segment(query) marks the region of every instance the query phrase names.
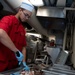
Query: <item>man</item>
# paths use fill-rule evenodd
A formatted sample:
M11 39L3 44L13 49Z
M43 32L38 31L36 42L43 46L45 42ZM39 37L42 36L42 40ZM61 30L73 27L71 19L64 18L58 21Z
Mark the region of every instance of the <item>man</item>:
M31 17L32 13L32 12L34 8L32 4L30 2L26 1L27 2L22 2L22 3L19 9L17 14L15 15L6 16L1 19L0 24L0 72L2 72L6 70L15 69L13 68L19 67L17 66L21 64L21 61L25 67L24 69L27 70L29 70L29 68L26 64L25 59L26 61L26 55L25 57L26 53L26 50L25 45L26 47L25 33L26 33L24 28L23 27L21 22L26 22L26 20L27 20Z

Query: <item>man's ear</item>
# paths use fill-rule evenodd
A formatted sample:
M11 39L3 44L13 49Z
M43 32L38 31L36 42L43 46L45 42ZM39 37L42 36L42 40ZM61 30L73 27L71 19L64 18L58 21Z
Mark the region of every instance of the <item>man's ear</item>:
M18 10L19 15L20 13L21 15L22 10L20 7Z
M19 7L19 11L22 11L21 7L20 9Z

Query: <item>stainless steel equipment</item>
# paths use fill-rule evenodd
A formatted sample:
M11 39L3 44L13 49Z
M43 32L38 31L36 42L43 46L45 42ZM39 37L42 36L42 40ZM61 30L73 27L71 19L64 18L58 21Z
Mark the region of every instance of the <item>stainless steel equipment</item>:
M57 64L53 65L53 66L42 70L44 73L44 75L75 75L75 71L70 69L70 67L66 65L62 65Z

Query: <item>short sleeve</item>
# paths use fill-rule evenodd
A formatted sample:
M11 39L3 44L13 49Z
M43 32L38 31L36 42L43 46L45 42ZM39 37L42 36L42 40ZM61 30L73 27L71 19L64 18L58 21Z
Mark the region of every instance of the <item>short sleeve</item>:
M0 29L2 29L6 31L7 32L9 32L11 25L12 21L10 17L8 16L6 16L2 18L0 22Z

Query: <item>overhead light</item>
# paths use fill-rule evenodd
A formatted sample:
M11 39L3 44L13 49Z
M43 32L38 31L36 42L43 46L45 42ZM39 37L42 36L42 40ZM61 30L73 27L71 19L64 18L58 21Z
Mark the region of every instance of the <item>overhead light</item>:
M33 35L33 36L41 38L41 35L36 33L26 33L26 35Z
M43 0L28 0L35 6L44 6Z

